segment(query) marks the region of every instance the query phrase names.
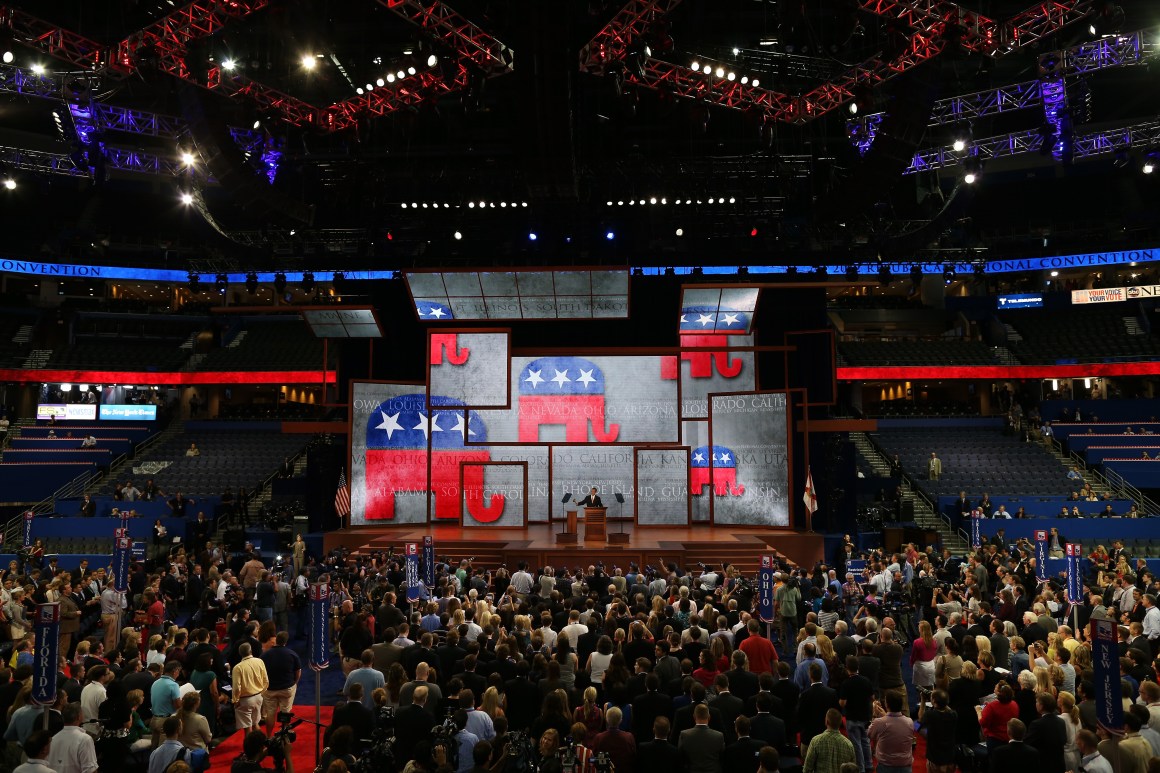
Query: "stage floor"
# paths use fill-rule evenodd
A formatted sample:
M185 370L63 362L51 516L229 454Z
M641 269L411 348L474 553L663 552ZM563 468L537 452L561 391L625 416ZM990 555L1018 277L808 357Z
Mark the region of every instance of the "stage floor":
M326 533L323 541L326 551L342 544L361 553L392 549L400 555L406 542L421 543L424 536L434 536L436 554L457 560L474 556L484 566L506 563L511 568L521 559L534 566L568 564L586 566L600 560L611 566L625 566L632 560L640 565L676 563L684 567L700 561L708 563L732 562L748 574L755 571L762 555L779 553L797 564L811 566L823 557L823 540L821 534L784 529L708 525L635 527L629 523L622 524L628 540L622 544L610 544L604 539L586 539L584 524L580 522L577 542L573 544L556 542L563 523L534 524L521 528L486 528L455 525L407 525L357 527ZM617 521L609 521L608 532L615 535L623 528Z

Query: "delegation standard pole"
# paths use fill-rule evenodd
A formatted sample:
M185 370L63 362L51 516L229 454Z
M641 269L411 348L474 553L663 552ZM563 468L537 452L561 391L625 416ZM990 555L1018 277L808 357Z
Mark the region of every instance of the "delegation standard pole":
M315 725L316 744L315 742L316 762L316 766L320 763L321 755L321 722L320 718L321 712L321 672L316 669L315 689L316 695L315 706L316 710Z

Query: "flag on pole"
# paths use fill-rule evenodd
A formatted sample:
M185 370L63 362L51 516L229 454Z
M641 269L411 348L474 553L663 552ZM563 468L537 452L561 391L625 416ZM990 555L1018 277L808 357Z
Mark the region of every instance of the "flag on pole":
M334 502L336 512L341 518L350 515L351 509L351 504L350 489L345 474L345 470L341 470Z
M816 492L812 478L812 472L807 467L807 477L803 496L803 500L808 514L812 517L818 508Z

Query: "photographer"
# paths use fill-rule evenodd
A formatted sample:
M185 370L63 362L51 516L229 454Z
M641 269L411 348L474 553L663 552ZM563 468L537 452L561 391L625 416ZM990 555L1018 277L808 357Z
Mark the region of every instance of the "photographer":
M264 767L262 763L268 753L268 744L266 735L260 730L252 730L246 734L243 743L243 753L236 758L231 766L231 773L253 773L254 771L275 770L275 767ZM285 767L286 773L294 773L293 759L291 753L291 741L287 738L282 741L282 757L285 761Z

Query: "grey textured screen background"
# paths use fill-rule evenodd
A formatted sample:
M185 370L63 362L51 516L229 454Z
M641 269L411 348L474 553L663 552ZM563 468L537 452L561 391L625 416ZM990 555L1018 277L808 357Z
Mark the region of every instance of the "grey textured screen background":
M789 526L789 470L787 448L787 423L786 396L780 392L743 395L714 396L710 402L713 445L716 449L729 448L736 465L736 483L744 486L744 492L738 495L716 496L713 513L714 524Z
M682 421L682 444L694 449L709 443L709 423L706 419L699 421ZM708 522L710 518L710 502L712 495L711 487L707 486L703 489L693 486L690 492L690 499L692 507L691 522Z
M528 523L547 522L549 511L549 500L550 490L548 472L548 450L546 446L524 447L500 447L492 447L491 454L492 461L526 461L528 465L528 485L525 495L528 505ZM504 519L510 518L509 508L505 507ZM491 479L485 476L485 483L489 483Z
M693 349L687 350L682 354L689 357L727 357L729 362L740 362L742 367L738 375L731 378L724 376L717 367L718 362L714 360L710 377L696 377L692 375L693 363L684 360L680 361L681 400L682 404L681 418L706 418L708 414L708 395L714 393L752 391L756 388L754 352L727 352L717 355ZM719 336L728 341L729 346L753 346L753 335Z
M349 484L351 488L351 510L350 523L355 526L378 522L366 518L367 503L370 499L367 490L366 457L366 426L371 414L385 400L403 395L424 392L424 387L419 385L362 383L355 382L352 387L351 467ZM412 492L396 491L394 518L387 523L427 523L427 496L425 491Z
M565 493L571 493L573 501L583 498L592 486L596 487L604 505L608 510L608 519L624 517L630 519L632 514L633 480L633 446L570 446L553 448L552 495L558 504ZM621 493L625 500L623 505L615 501L615 493ZM569 505L564 505L557 513L562 513Z
M680 449L642 449L637 452L636 478L637 482L637 523L643 525L668 525L685 524L688 519L688 451Z
M438 331L434 331L435 339L431 341L433 355L436 348L440 349L440 363L429 365L431 390L432 396L445 396L459 400L469 406L507 406L509 337L506 333L457 333L455 343L460 354L466 349L467 360L461 365L452 364L448 358L457 354L436 346L436 341L440 340Z

